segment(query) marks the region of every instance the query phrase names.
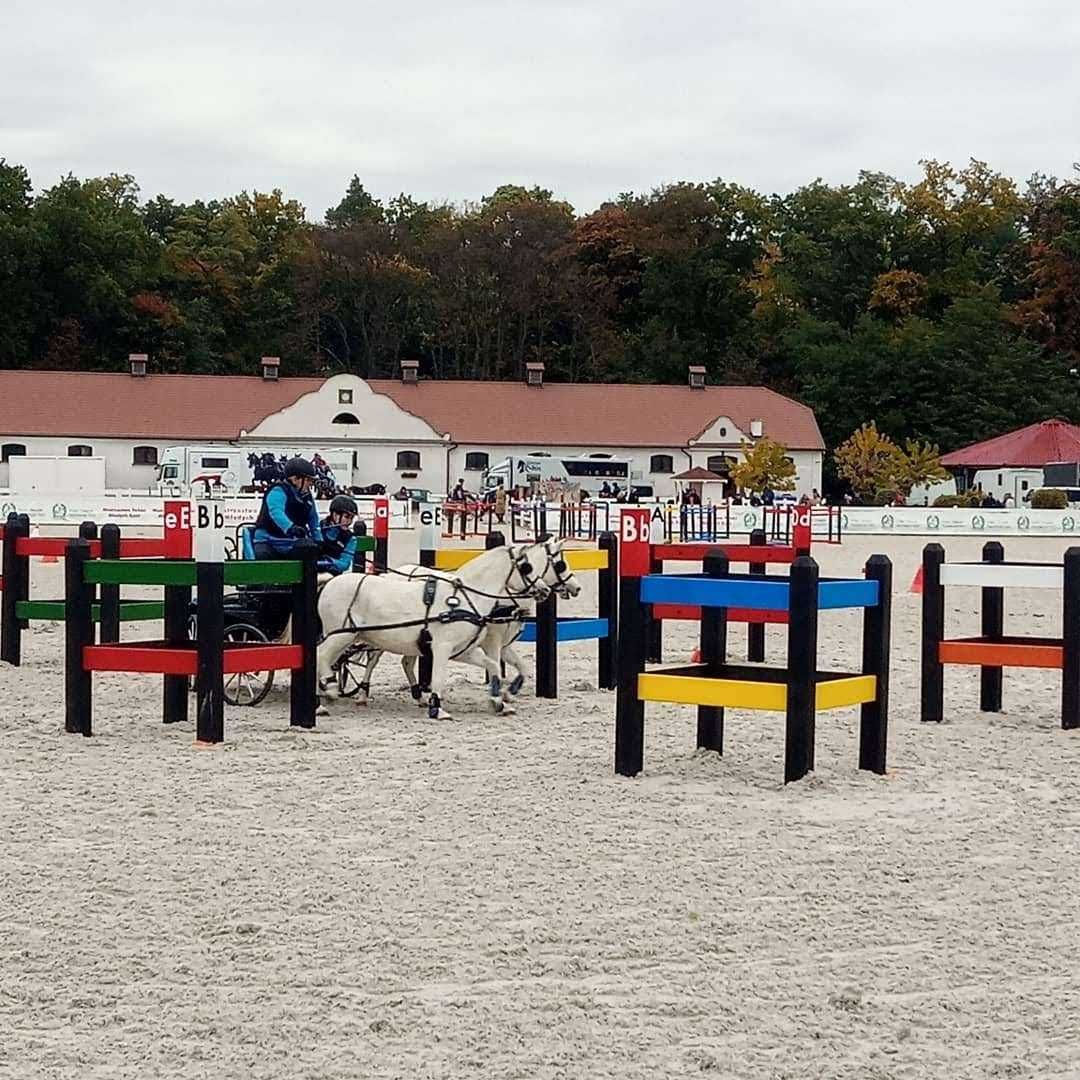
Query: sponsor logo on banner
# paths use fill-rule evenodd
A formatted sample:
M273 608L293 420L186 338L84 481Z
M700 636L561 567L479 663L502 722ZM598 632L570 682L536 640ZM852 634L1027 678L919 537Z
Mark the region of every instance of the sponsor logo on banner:
M895 524L895 517L891 514L883 514L881 517L881 525L883 529L892 530Z
M16 503L6 502L0 505L0 517L5 519L11 514L16 512Z
M927 528L933 530L937 530L940 525L940 518L935 513L927 516L926 522Z
M1017 526L1020 531L1025 531L1029 529L1031 523L1030 518L1026 515L1021 515L1017 520Z
M57 503L52 506L52 513L54 518L60 520L65 520L67 516L67 508L65 504L61 503Z
M199 562L223 562L225 557L225 535L226 521L221 504L215 501L201 500L196 502L195 527L195 556Z
M1062 521L1062 528L1064 532L1071 532L1075 531L1075 519L1071 516L1065 516Z

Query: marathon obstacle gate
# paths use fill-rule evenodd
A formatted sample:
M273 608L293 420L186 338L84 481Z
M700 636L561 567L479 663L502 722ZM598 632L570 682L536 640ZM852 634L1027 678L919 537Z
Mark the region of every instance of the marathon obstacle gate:
M785 782L797 780L814 768L816 712L860 704L859 768L884 774L886 763L892 566L884 555L873 555L866 564L864 579L821 579L813 558L797 555L786 578L729 573L729 560L720 548L705 557L703 575L670 575L650 574L649 511L623 510L620 525L620 576L618 680L614 766L619 775L634 776L643 770L645 701L657 701L698 706L697 746L723 753L724 707L786 712ZM701 608L701 664L646 671L646 633L650 617L649 604L692 604ZM727 665L726 656L727 615L730 610L781 612L788 616L787 669ZM821 672L817 666L817 631L819 610L863 608L863 659L860 673Z
M65 600L30 600L30 558L37 557L57 559L65 554L70 537L31 537L31 523L27 515L10 515L0 535L3 539L3 580L5 584L0 601L0 660L18 667L21 663L23 633L32 621L63 621L65 617ZM91 558L117 559L170 557L187 558L192 553L188 503L166 503L164 537L160 539L123 538L117 525L107 524L99 529L95 522L83 522L78 529L79 538L87 541ZM120 641L120 623L161 619L165 608L160 602L121 599L119 585L102 585L92 604L92 620L99 628L99 640L104 643Z
M797 556L810 554L813 535L811 518L808 511L797 519L791 529L791 542L786 544L770 544L764 529L751 532L748 544L724 544L719 547L731 562L746 562L751 576L766 576L768 564L791 565ZM727 622L747 623L747 660L759 663L765 659L765 624L788 624L787 611L762 611L749 608L734 608L727 611ZM662 622L666 620L700 620L702 612L698 605L661 603L652 606L648 628L647 660L652 663L662 662ZM700 562L717 549L716 544L698 543L650 544L650 574L662 574L665 561Z
M224 737L225 675L281 669L292 670L290 725L314 728L317 703L317 654L316 565L319 550L315 544L297 545L302 556L295 560L210 562L91 559L91 545L82 539L67 541L65 573L66 592L65 645L65 731L92 735L92 677L98 671L157 674L164 676L163 719L166 724L187 720L189 678L194 677L197 697L196 736L199 743L220 743ZM109 587L124 585L161 586L164 590L164 639L120 644L94 644L93 595L95 586ZM224 588L225 584L287 586L291 587L292 644L225 642ZM193 586L197 589L197 641L189 641L188 620Z
M993 541L984 545L981 562L947 563L943 546L932 542L923 549L921 721L940 722L944 719L944 665L980 666L980 712L1002 712L1003 667L1057 669L1062 671L1061 725L1065 730L1080 727L1080 547L1068 548L1062 564L1006 563L1002 544ZM1004 629L1004 590L1008 588L1060 589L1062 596L1062 636L1058 638L1005 636ZM945 586L972 586L981 588L981 636L966 638L945 638Z
M547 600L537 604L535 619L527 620L519 641L536 644L536 697L554 699L558 698L558 642L598 640L597 682L600 689L614 689L616 685L618 578L618 544L613 533L602 533L596 549L563 549L563 556L571 572L598 571L597 613L595 617L559 617L557 596L553 592ZM418 565L441 571L454 571L481 553L484 549L441 549L434 546L435 517L422 511ZM420 662L420 686L428 685L430 678L430 659L422 656ZM500 533L491 533L487 542L490 547L504 542Z

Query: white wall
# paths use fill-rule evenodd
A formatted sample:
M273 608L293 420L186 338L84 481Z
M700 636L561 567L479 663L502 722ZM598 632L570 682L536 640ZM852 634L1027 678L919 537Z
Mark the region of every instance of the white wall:
M794 450L788 452L796 467L795 486L795 494L799 496L822 490L822 475L823 455L822 451ZM723 453L737 460L741 460L741 451L737 445L733 448L727 447L710 447L706 448L696 447L691 451L694 466L707 468L708 457Z

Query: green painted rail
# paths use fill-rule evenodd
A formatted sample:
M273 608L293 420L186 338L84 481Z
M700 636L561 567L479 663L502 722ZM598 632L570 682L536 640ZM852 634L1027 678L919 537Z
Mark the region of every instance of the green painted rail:
M183 586L196 586L196 564L192 561L126 560L93 560L85 563L84 580L89 584ZM257 561L225 561L224 566L224 581L226 585L289 585L299 583L301 574L301 563L296 560L261 560Z
M64 601L19 601L16 605L16 618L35 621L64 621L66 612ZM164 603L157 601L120 600L120 622L160 620L164 618ZM96 603L92 605L92 618L95 623L100 622L100 605Z
M371 536L356 536L357 544L357 550L361 552L374 552L376 549L376 539Z

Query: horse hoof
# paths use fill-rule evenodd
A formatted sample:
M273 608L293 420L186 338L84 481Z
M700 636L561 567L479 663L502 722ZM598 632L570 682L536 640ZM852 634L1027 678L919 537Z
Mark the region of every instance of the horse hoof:
M326 717L330 715L328 707L324 704L319 704L316 709L315 716L318 717Z
M505 712L505 704L501 699L493 698L489 698L489 703L492 711L496 716Z
M501 715L508 716L516 715L517 710L512 704L504 702L502 710L500 710Z

